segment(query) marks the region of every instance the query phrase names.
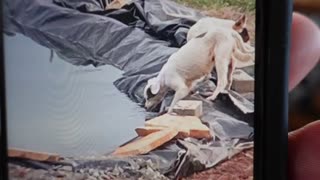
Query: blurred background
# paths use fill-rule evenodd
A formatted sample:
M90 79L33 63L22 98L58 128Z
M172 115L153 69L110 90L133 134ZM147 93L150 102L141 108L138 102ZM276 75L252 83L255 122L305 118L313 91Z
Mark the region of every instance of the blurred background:
M294 89L290 94L289 99L289 130L294 130L298 128L316 120L320 120L320 63L318 62L317 66L313 69L311 73L301 82L299 86ZM320 0L294 0L294 10L308 16L316 22L320 27Z

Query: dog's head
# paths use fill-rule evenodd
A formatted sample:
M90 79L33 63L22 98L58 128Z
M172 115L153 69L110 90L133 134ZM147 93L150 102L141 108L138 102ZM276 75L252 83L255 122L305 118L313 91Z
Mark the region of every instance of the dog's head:
M160 83L157 78L153 78L148 80L147 84L144 89L145 107L147 110L151 110L155 108L156 108L157 105L159 105L164 97L164 93L161 87Z
M244 42L248 42L250 39L250 37L248 31L246 27L247 22L247 18L246 15L243 14L237 21L236 19L234 26L233 24L233 29L238 32L241 36Z

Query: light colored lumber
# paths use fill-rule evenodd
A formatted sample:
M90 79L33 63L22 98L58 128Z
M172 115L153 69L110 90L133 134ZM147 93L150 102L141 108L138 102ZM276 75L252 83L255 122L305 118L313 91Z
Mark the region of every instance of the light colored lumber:
M145 154L155 149L174 138L178 133L177 129L171 128L166 128L166 129L156 132L150 134L130 143L115 150L114 154L112 155L119 156L134 156L136 155Z
M174 107L172 111L178 115L183 116L194 116L201 117L203 112L202 109L203 104L202 101L190 100L180 100Z
M233 76L232 89L236 91L237 92L242 93L253 92L254 90L254 78L249 75L245 72L242 70L238 69L234 71Z
M155 132L161 131L162 130L167 128L163 127L157 127L147 126L145 127L139 127L135 129L137 134L139 135L137 136L142 136L140 137L146 136ZM183 138L190 137L190 133L189 129L176 129L178 130L178 134L177 134L176 138Z
M136 133L140 136L146 136L152 133L160 131L166 128L163 127L139 127L135 129Z
M163 115L155 118L145 122L145 126L148 127L157 127L172 128L176 128L179 132L179 136L182 137L191 137L200 139L201 138L212 138L212 136L208 127L204 125L198 117L194 116L179 116L167 114Z
M116 0L112 1L109 5L107 5L106 9L120 9L125 5L130 3L132 1L128 0Z
M41 161L56 162L60 160L60 156L57 154L53 154L42 152L36 152L27 150L19 149L10 148L9 150L8 148L8 157L15 158L21 158L33 160L37 161Z

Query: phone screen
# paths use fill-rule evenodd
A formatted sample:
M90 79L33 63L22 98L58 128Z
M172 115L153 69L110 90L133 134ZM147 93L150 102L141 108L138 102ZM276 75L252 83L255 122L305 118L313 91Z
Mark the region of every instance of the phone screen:
M255 26L256 4L255 0L222 0L218 1L192 0L81 0L74 1L64 0L43 1L37 0L23 1L9 0L3 2L4 16L4 53L8 154L9 161L8 172L10 179L179 179L253 179L255 56Z

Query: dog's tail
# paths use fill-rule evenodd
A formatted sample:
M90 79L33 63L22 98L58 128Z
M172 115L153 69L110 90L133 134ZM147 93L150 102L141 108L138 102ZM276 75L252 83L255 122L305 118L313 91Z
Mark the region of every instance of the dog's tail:
M232 54L232 58L238 61L239 61L243 62L254 61L254 55L249 53L244 53L240 51L236 48L235 48Z
M254 47L251 46L243 42L242 37L238 34L240 33L234 32L233 31L232 36L235 38L236 42L236 47L240 49L243 53L254 53L255 51Z

